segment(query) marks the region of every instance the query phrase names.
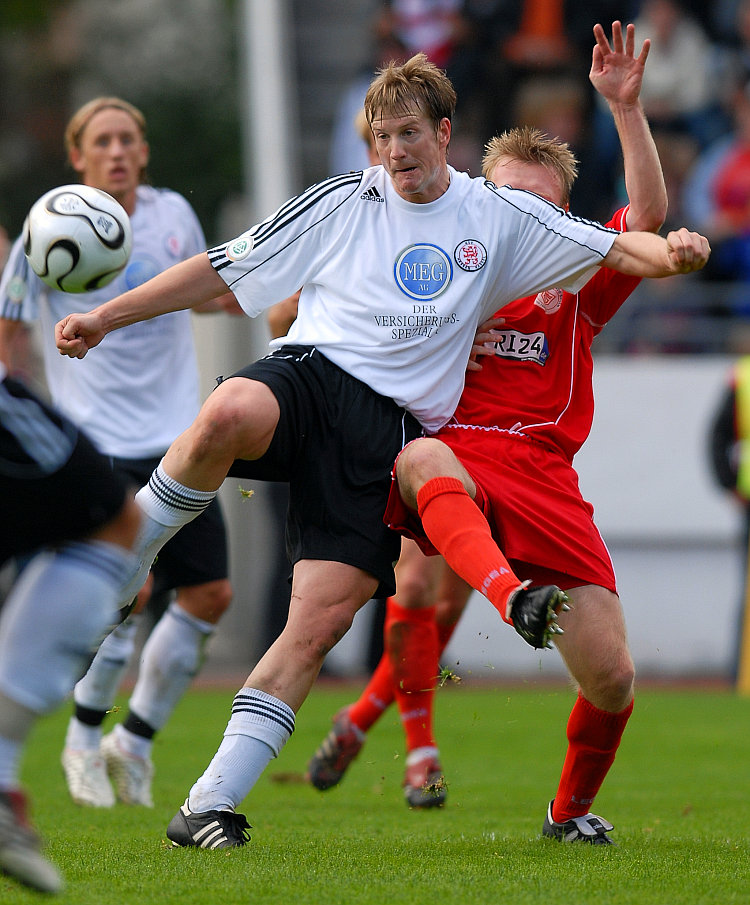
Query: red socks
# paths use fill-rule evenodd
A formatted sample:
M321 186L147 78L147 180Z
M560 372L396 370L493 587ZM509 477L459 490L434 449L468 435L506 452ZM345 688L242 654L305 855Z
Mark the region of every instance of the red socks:
M447 645L456 627L456 623L436 626L437 640L437 653L434 663L427 664L420 655L414 660L409 650L410 644L416 644L418 650L425 644L432 646L431 636L432 630L424 617L419 614L423 611L400 607L393 598L388 598L386 605L386 623L384 629L386 637L391 626L397 623L413 624L414 629L405 628L400 631L403 655L412 662L411 670L415 670L414 664L420 663L418 668L424 669L424 676L413 675L406 678L406 686L421 688L434 687L439 667L439 656ZM356 726L364 732L368 731L395 699L393 671L387 649L360 697L349 709L349 717ZM424 722L432 727L432 695L421 698L420 705L428 710ZM428 608L429 622L434 624L434 608ZM408 710L416 699L411 697ZM407 745L407 751L412 750L412 746ZM402 694L402 700L408 696ZM422 747L421 743L413 747ZM417 735L422 736L418 730Z
M349 708L348 715L353 724L366 733L394 700L393 680L390 662L386 651L382 656L368 683L357 701ZM389 609L391 597L386 604Z
M560 823L574 817L582 816L590 812L593 801L612 764L624 730L633 708L633 701L620 713L611 713L597 709L579 693L578 697L570 715L567 727L568 748L553 808L553 819Z
M469 584L489 599L507 623L506 610L508 594L521 584L492 537L489 526L482 512L468 494L460 480L450 477L439 477L427 481L417 493L418 510L425 533L453 570Z
M406 735L406 752L423 747L436 747L433 731L433 700L437 677L439 656L437 628L435 622L435 607L416 609L405 609L391 599L388 606L384 630L386 651L391 664L394 694Z

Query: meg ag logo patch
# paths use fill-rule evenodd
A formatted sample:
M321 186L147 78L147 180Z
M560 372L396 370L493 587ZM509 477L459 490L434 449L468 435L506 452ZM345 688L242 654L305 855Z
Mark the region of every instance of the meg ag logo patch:
M433 299L443 293L451 283L453 275L453 267L449 256L437 246L425 242L406 247L397 257L394 267L394 278L399 289L410 298L421 301Z

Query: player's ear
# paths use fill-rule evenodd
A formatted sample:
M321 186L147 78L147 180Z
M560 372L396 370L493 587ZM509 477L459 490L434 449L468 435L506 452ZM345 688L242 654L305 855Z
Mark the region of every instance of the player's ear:
M145 168L148 164L150 156L150 148L148 142L144 141L142 143L141 161L140 162L142 168Z
M79 173L82 173L85 167L84 164L83 154L79 148L74 146L70 149L69 156L69 161L74 170Z

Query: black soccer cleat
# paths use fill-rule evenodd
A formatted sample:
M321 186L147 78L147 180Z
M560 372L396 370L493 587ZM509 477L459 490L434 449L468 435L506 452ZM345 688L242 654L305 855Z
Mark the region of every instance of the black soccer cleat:
M557 634L563 634L563 630L557 625L558 612L570 610L567 595L559 587L552 585L529 587L526 581L520 588L511 594L508 602L507 615L518 634L530 645L536 649L552 647L551 638Z
M245 816L228 810L211 810L204 812L191 812L187 799L169 823L166 834L174 847L197 847L211 849L242 847L250 841L249 825Z
M563 842L581 842L594 845L616 845L607 834L614 829L612 824L600 817L591 813L559 823L553 820L552 813L553 800L549 804L542 830L542 835Z

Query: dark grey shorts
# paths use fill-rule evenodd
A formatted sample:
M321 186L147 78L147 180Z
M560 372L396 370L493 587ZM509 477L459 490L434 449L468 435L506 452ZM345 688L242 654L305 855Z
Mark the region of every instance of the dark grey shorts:
M293 564L302 559L335 561L355 566L375 576L380 583L379 597L396 593L393 566L400 552L400 536L386 527L383 521L394 460L404 444L422 433L419 423L389 398L379 394L329 361L312 346L285 346L233 375L260 381L269 387L278 401L282 414L267 454L255 461L237 460L229 475L259 480L287 481L291 488L286 534L288 556Z
M0 564L12 557L30 553L40 548L84 538L116 516L124 504L129 489L124 478L113 473L110 463L70 421L46 405L19 382L6 377L0 384L0 497L2 501L2 529L0 533Z

